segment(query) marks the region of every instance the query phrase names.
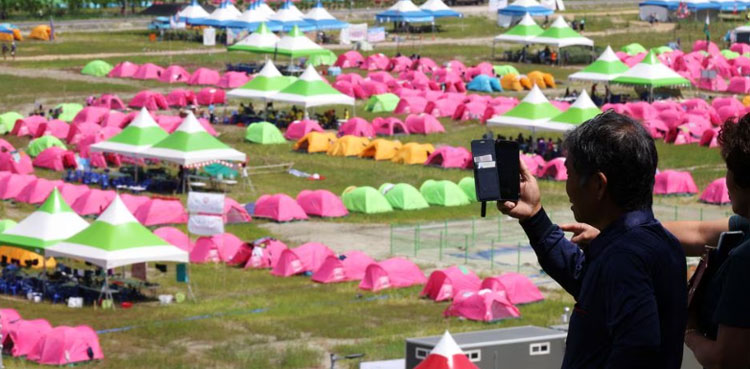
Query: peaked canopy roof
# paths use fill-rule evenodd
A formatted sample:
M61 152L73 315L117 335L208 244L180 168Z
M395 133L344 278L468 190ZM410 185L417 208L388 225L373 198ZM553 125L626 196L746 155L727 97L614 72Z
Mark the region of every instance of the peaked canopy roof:
M91 151L111 152L123 155L135 155L143 151L152 145L167 137L168 133L157 124L151 116L147 109L144 106L133 121L124 129L119 133L105 141L94 144L90 146Z
M207 19L210 17L210 14L203 9L198 3L197 0L193 0L190 5L185 8L181 11L177 13L178 20L183 21L189 23L193 23L198 20Z
M498 13L501 15L512 16L521 16L528 13L533 16L540 16L551 15L554 13L552 9L543 6L535 0L517 0L506 7L498 9Z
M681 76L671 69L660 62L653 51L650 51L642 61L611 81L614 83L630 85L637 85L646 86L654 88L668 86L685 86L690 85L690 81Z
M245 51L257 53L273 53L277 43L280 39L273 33L269 29L266 23L261 23L256 30L256 31L228 48L229 51Z
M454 10L449 7L441 0L428 0L418 8L430 14L435 18L450 17L463 17L463 14Z
M315 26L311 23L303 19L303 14L287 0L275 14L269 17L270 21L281 25L283 30L290 30L294 27L297 27L306 32L314 30Z
M354 105L354 98L343 94L334 88L321 78L313 66L308 66L299 79L270 98L272 100L302 105L306 108L309 107L327 105Z
M238 10L230 3L226 2L222 2L219 7L214 10L207 19L200 20L196 23L208 25L216 27L226 27L237 18L243 14Z
M395 4L388 9L382 12L376 14L376 20L379 22L405 22L409 23L434 22L434 17L429 13L419 8L409 0L398 0Z
M303 19L312 24L319 30L334 29L342 29L348 27L349 23L341 21L332 16L323 6L319 0L315 6L308 13L304 15Z
M580 71L572 74L568 78L572 80L580 80L600 82L607 82L612 80L628 70L628 68L616 55L609 45L604 52L591 64Z
M526 43L526 42L543 33L544 29L539 26L532 18L529 13L525 13L523 17L519 23L506 32L493 38L496 41L505 41Z
M325 49L308 38L301 30L298 26L294 26L291 31L277 42L275 52L280 55L285 55L294 58L316 55L329 54L329 50Z
M142 152L140 156L154 158L189 166L218 161L233 161L244 162L246 158L245 154L230 147L208 133L190 111L187 116L176 130L167 137Z
M275 12L271 7L266 4L264 0L258 0L256 3L257 10L264 14L266 16L270 18L271 16L275 14Z
M88 223L73 211L63 198L58 189L54 188L43 204L38 209L14 226L0 234L0 243L25 249L41 254L43 249L66 239L88 227Z
M593 102L590 98L585 89L584 88L575 102L564 112L550 119L547 126L558 125L561 130L572 129L594 117L601 113L601 111Z
M267 60L264 66L258 74L250 81L238 88L229 91L226 95L230 97L247 98L266 99L275 94L279 91L293 83L298 78L289 76L283 76L277 69L271 60Z
M562 16L558 16L556 20L551 24L549 28L530 41L532 43L553 45L557 47L564 47L577 45L586 46L593 46L594 44L593 40L582 36L570 27Z
M549 119L560 114L560 110L551 104L538 87L534 85L531 90L517 106L502 115L493 117L487 121L487 125L501 125L522 127L534 130L537 129L560 130L558 125L546 125Z
M232 21L226 23L228 27L245 29L255 31L263 24L271 31L278 31L282 30L282 25L274 22L269 22L268 16L257 8L257 6L254 2L250 7L238 17Z
M51 256L68 257L83 260L103 268L108 269L142 262L167 261L184 263L188 262L188 253L168 243L140 224L117 195L107 208L94 223L66 240L50 247L45 250L45 256Z

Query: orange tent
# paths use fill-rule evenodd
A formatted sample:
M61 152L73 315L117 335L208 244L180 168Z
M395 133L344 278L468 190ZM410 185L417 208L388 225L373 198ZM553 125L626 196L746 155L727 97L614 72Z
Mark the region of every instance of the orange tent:
M50 26L46 25L38 25L31 30L29 37L30 39L34 39L46 41L49 41L51 36L51 30Z

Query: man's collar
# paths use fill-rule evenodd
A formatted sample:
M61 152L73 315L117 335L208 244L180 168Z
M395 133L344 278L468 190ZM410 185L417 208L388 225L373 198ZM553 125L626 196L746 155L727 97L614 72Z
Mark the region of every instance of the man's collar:
M649 223L655 220L651 208L646 209L631 211L624 214L604 229L601 232L591 243L586 249L587 258L592 259L598 255L617 238L632 228Z

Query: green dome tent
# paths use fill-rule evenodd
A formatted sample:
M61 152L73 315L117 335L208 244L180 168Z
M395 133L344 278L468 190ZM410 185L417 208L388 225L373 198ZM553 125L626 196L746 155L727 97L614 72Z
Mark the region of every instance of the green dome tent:
M101 60L95 60L90 62L81 70L81 74L102 77L106 76L114 67L108 63Z
M637 43L632 43L622 47L621 50L631 56L636 55L640 53L647 52L647 51L641 44Z
M367 101L365 106L365 110L369 112L393 112L401 99L398 96L392 93L383 93L385 94L372 95Z
M510 74L521 75L521 74L514 66L510 65L494 65L493 68L494 71L497 76L505 76L503 75Z
M740 54L736 52L726 49L720 51L721 55L723 55L727 60L731 60L736 58L740 56Z
M389 183L385 183L379 189L381 193L383 193L388 202L394 209L405 210L415 210L430 207L420 192L416 188L409 184L401 183L394 185Z
M245 140L260 144L279 144L286 143L286 141L282 134L276 126L268 122L257 122L249 125L246 130Z
M386 198L379 192L375 188L367 186L361 187L350 187L345 190L341 197L342 201L347 209L352 212L358 212L368 214L380 213L393 211L393 209Z
M322 65L332 66L336 61L337 57L334 53L329 51L329 53L323 54L319 54L311 55L306 61L305 65L311 65L315 67Z
M83 108L82 104L74 103L63 103L56 106L55 109L61 109L62 113L58 117L58 119L69 123L73 121L75 117Z
M466 194L470 201L475 202L477 201L476 190L475 185L475 181L473 177L465 177L459 181L458 185L461 189Z
M661 55L661 54L674 51L673 49L667 46L659 46L661 47L657 47L650 49L657 55Z
M46 135L33 140L29 144L27 150L27 154L32 157L36 157L38 155L43 151L48 148L55 146L59 147L67 151L67 148L63 142L59 139L53 136Z
M426 180L420 188L420 191L426 200L430 205L449 206L459 206L471 204L467 196L459 186L452 182L447 180L442 180L438 181L432 180Z
M11 111L6 113L0 114L0 134L4 134L12 131L16 121L24 118L24 116L16 112Z

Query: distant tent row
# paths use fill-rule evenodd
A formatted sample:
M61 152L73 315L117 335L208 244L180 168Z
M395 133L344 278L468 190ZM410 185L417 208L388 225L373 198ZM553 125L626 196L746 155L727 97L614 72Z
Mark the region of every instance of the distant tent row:
M493 40L493 54L496 42L509 42L527 44L542 44L560 48L572 46L583 46L594 47L594 42L590 39L582 36L571 28L562 16L558 16L546 31L538 26L529 13L525 13L520 23L501 35L496 36Z
M297 220L307 220L308 216L327 217L341 217L349 214L339 197L327 190L304 190L299 193L296 200L285 194L264 195L258 198L255 203L254 214L257 217L270 219L277 222L285 222Z

